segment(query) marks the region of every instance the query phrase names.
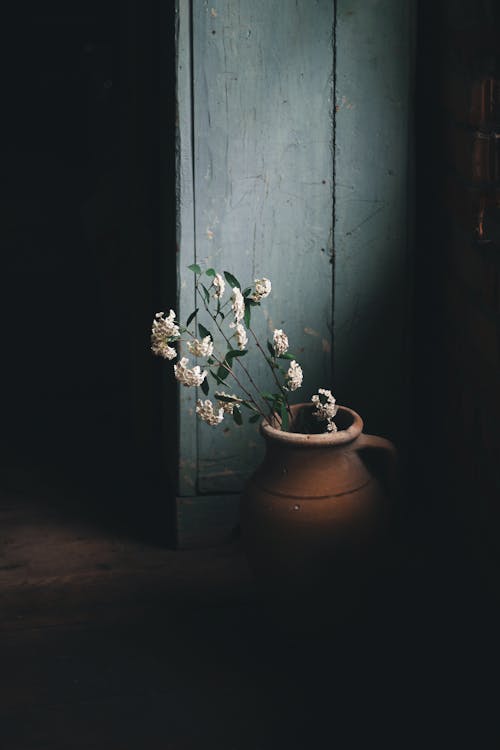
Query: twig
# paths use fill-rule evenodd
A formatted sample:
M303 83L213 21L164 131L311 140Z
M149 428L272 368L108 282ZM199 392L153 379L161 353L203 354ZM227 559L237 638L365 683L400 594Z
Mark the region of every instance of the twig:
M264 419L268 418L261 408L252 395L242 384L230 366L226 363L225 357L221 358L215 354L211 355L217 364L227 370L232 376L240 388L247 396L249 400L255 407L260 414ZM194 339L197 339L196 335L191 332L188 328L183 329Z
M195 294L199 295L201 298L206 311L215 323L221 335L222 335L228 346L231 346L231 342L222 328L216 317L212 315L207 303L205 297L201 295L198 289L198 282L196 279L195 284ZM237 358L239 364L245 373L256 392L260 395L260 391L244 364ZM262 409L258 405L256 401L252 397L252 402L258 407L259 413L263 414ZM272 417L273 413L272 409L266 402L266 405L269 409L269 416ZM243 388L244 392L248 394L249 392ZM232 371L228 368L227 368L230 372Z
M259 350L260 350L263 356L271 370L276 383L284 399L287 410L289 414L290 418L292 418L292 414L285 390L282 384L280 383L275 371L275 369L269 361L267 356L263 349L254 332L250 326L248 329L251 333Z

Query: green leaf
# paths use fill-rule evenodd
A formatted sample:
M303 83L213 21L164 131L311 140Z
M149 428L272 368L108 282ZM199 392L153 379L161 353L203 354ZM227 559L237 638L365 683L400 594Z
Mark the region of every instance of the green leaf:
M199 309L200 308L196 308L189 316L186 322L186 327L190 326L189 325L195 317Z
M254 423L258 421L261 415L259 414L255 414L251 416L248 421L251 423Z
M284 431L288 431L289 421L289 417L287 408L286 404L283 400L281 403L281 410L280 408L281 416L281 430Z
M202 288L205 298L207 305L210 304L210 295L208 290L204 284L200 283L200 285Z
M204 338L208 336L213 340L210 331L204 326L200 323L198 326L199 334L201 338Z
M210 356L207 360L207 364L209 365L213 365L215 360L211 357Z
M260 394L262 398L268 401L273 402L274 402L277 397L276 394L274 394L267 392L261 392Z
M221 365L218 369L217 374L218 379L221 381L225 380L228 376L229 372L226 368Z
M218 385L222 385L224 384L223 380L219 377L217 373L211 370L210 369L210 373Z
M197 264L193 264L187 267L190 270L196 274L201 274L202 272L200 266Z
M270 341L267 341L267 346L268 350L272 357L275 357L275 351L273 346Z
M251 306L260 306L260 302L256 302L255 300L249 299L248 298L244 301L246 302Z
M206 378L205 378L201 384L201 389L205 395L208 395L209 391L209 384Z
M211 277L215 277L216 273L216 271L212 268L210 268L205 271L205 272L207 276Z
M224 275L228 283L232 288L237 287L241 289L241 286L239 281L237 280L235 276L230 273L231 272L224 271Z
M249 296L252 291L252 289L251 287L246 287L242 293L245 298Z
M245 300L245 304L244 321L246 327L250 329L251 313L251 308L250 306L246 304L247 301Z
M229 366L232 366L232 362L234 358L238 358L243 356L247 354L248 350L230 349L226 352L225 359ZM227 345L230 346L230 344Z
M234 422L238 425L242 425L243 421L242 416L238 408L236 406L233 410L233 416Z
M243 401L242 400L241 405L244 406L254 412L258 412L258 411L254 405L247 401Z
M281 355L279 355L278 359L291 360L296 360L296 356L290 353L285 353Z

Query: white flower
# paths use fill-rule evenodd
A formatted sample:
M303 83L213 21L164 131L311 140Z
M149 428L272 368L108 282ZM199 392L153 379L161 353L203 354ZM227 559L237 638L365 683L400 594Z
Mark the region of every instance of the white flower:
M159 331L163 335L170 339L179 337L180 333L178 325L174 323L176 315L175 312L171 309L168 316L164 317L164 312L159 312L155 314L155 318L153 322L153 331Z
M169 346L166 342L161 341L152 343L151 350L155 355L170 360L174 359L177 355L175 348Z
M207 372L205 369L202 373L198 365L197 365L191 369L187 368L188 358L182 357L178 364L174 365L174 371L176 379L185 386L200 386L201 384L207 376Z
M214 298L220 299L224 293L225 289L225 280L221 274L217 273L213 279L213 284L215 287Z
M254 279L255 287L255 292L251 295L251 299L257 302L267 297L270 293L272 288L271 281L264 277L263 279Z
M287 386L288 390L293 391L297 390L302 384L303 377L303 373L301 368L299 364L294 360L292 360L286 376L287 380Z
M217 397L221 397L221 396L234 399L230 402L224 401L218 401L217 405L220 409L221 407L225 413L232 415L233 413L235 403L241 403L242 399L238 398L235 394L230 395L223 392L216 392L215 395Z
M196 412L201 420L212 426L216 426L222 422L224 416L224 412L222 408L219 408L217 412L214 411L214 407L212 403L209 399L205 400L197 399Z
M277 356L280 356L286 352L288 348L289 344L287 335L280 329L275 329L273 335L273 342L275 351Z
M234 314L235 318L234 322L230 324L230 328L235 328L238 323L243 319L245 311L245 305L243 296L240 289L237 287L233 287L233 292L231 296L232 304L232 310Z
M240 350L244 350L246 345L248 341L248 337L246 331L244 327L240 322L236 326L236 332L238 347Z
M172 360L177 354L176 350L168 345L172 340L177 340L180 336L179 328L175 322L175 312L171 310L166 318L163 312L156 313L152 326L151 337L151 350L155 355Z
M186 345L190 353L196 356L201 357L210 357L213 352L213 343L210 336L207 336L202 339L202 341L195 339L192 341L188 341Z
M316 409L313 414L318 421L327 421L326 430L332 432L337 431L337 426L334 424L333 419L337 413L338 409L335 399L330 390L319 388L317 393L310 398ZM322 400L321 396L325 397Z

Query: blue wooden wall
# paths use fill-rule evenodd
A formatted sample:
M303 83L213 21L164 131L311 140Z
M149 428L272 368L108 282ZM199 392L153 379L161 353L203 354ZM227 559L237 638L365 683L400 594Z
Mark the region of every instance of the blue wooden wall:
M404 399L400 378L406 376L403 351L408 302L407 212L409 80L411 56L411 0L354 0L350 2L323 0L222 0L218 2L178 0L177 16L178 184L178 276L180 316L185 319L194 307L193 276L186 268L192 262L234 272L244 283L265 275L273 281L273 291L254 327L264 342L275 327L284 328L304 367L304 384L295 401L309 400L318 387L331 387L340 401L369 414L371 430L385 432L397 427L386 415L401 410ZM222 538L237 521L238 497L243 481L259 462L263 449L256 427L228 425L224 431L199 422L194 415L195 391L181 387L177 512L180 546ZM259 379L266 374L257 356L252 363ZM390 372L396 357L402 373ZM374 398L385 404L379 409L370 400Z

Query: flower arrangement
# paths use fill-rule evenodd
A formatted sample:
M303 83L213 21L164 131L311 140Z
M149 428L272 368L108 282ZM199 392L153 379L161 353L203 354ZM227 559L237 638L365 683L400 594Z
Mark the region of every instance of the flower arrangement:
M261 418L272 421L276 416L282 431L288 431L291 417L289 394L302 387L303 371L295 356L289 352L288 335L281 329L274 329L272 338L263 347L251 325L252 312L271 294L272 284L268 278L255 279L253 285L243 288L237 278L228 271L220 273L211 267L203 271L197 263L188 267L195 276L195 305L199 305L187 318L185 325L179 323L173 310L168 313L157 312L153 321L151 336L151 349L154 354L165 359L172 360L179 356L178 349L184 344L189 354L206 362L207 369L203 369L197 364L190 366L189 357L181 356L173 368L176 380L185 387L199 387L207 398L210 392L209 375L220 388L230 379L238 394L215 390L214 395L215 402L208 398L197 400L196 413L201 420L212 426L220 424L226 416L231 416L237 425L242 425L244 409L249 412L249 422L255 422ZM331 391L320 387L310 400L314 406L313 416L329 433L337 430L334 420L338 408ZM265 360L271 374L273 391L264 391L259 388L245 362L249 337ZM211 320L214 334L200 322L197 326L197 333L193 325L202 307ZM215 343L222 342L223 352Z

